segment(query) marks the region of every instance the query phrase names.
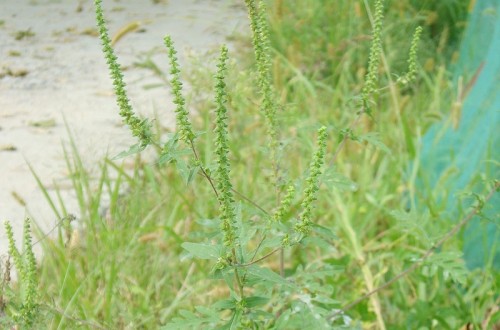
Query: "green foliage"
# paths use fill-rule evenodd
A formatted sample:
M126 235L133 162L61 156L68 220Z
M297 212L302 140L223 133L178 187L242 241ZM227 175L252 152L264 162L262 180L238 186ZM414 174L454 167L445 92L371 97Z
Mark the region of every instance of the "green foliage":
M269 1L269 12L262 1L247 0L254 58L247 60L247 53L237 54L237 63L229 61L227 48L222 46L214 74L200 64L209 61L206 57L184 79L192 79L193 102L187 103L173 39L164 37L171 75L163 74L153 62L149 67L170 86L174 99L176 132L151 132L148 123L137 118L129 107L119 65L109 42L100 0L96 2L96 18L120 106L120 114L141 142L119 156L137 154L132 174L113 161L105 160L95 178L84 168L75 144L65 154L70 175L81 209L81 218L73 224L62 202L59 206L41 186L60 221L58 239L42 241L45 254L39 273L41 309L45 310L47 328L123 329L128 328L201 329L265 329L460 328L469 321L475 326L483 325L491 307L498 304L498 275L487 269L473 273L465 268L459 252L461 242L453 237L460 227L449 228L449 222L438 206L426 212L408 208L407 191L412 189L412 181L403 175L411 154L416 154L420 133L431 121L426 117L445 103L446 69L425 72L419 64L423 55L435 49L418 50L418 43L432 44L425 29L417 28L411 41L409 59L406 53L413 28L422 24L422 16L408 17L405 10L411 7L408 1L394 3L375 1L372 23L370 2L352 1ZM154 165L143 164L138 153L149 143L157 147L158 159ZM474 217L480 210L480 203L471 210ZM392 79L399 72L405 72L398 81ZM365 36L372 25L372 38ZM488 204L488 196L482 197L482 204ZM317 142L310 138L317 132Z
M38 282L37 265L32 245L30 220L27 218L24 223L23 238L23 250L22 252L17 249L12 228L9 222L5 222L5 227L9 244L9 255L12 257L14 265L18 272L20 279L20 294L15 301L10 303L12 318L14 322L23 328L30 329L34 327L38 321L39 315L39 305Z

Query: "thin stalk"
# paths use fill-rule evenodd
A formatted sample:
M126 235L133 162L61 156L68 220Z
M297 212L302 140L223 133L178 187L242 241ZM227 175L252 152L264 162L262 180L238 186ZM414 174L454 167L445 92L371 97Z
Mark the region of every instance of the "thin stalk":
M191 139L188 141L190 142L190 146L193 152L195 159L198 164L200 164L200 168L204 177L207 179L213 190L218 200L219 200L219 195L211 177L209 176L204 167L201 163L200 159L194 145L194 141Z
M252 261L248 263L242 264L237 264L234 266L243 267L247 267L251 265L255 264L271 256L282 249L282 247L281 247L274 250L260 258L256 260Z
M240 293L241 300L244 300L244 293L243 284L240 278L239 273L237 268L234 268L235 273L235 277ZM234 246L231 251L232 253L233 259L236 260L236 252Z

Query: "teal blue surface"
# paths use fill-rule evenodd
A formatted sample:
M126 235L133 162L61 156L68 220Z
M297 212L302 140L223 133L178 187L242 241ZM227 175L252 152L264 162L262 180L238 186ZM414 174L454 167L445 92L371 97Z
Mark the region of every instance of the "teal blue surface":
M429 193L438 198L437 207L455 221L459 221L465 207L458 195L464 191L471 190L481 195L485 193L484 187L487 180L500 180L500 0L478 0L470 16L460 49L459 61L454 69L454 82L458 82L460 76L464 77L464 85L473 80L472 87L463 101L461 120L458 127L454 127L448 122L435 125L429 129L422 141L421 160L419 173L420 193L418 205L425 205ZM465 227L463 241L464 257L467 265L470 269L491 265L498 270L500 265L500 192L497 192L484 210L484 218L476 217Z

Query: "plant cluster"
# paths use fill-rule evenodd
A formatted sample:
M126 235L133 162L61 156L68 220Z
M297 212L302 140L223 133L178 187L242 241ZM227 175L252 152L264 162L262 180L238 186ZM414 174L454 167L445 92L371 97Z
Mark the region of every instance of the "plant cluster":
M385 33L384 17L389 15L382 0L374 0L373 17L368 3L365 10L372 23L372 36L364 36L365 25L341 21L362 35L338 43L340 50L331 50L323 43L284 35L298 29L281 27L307 22L313 15L300 5L277 0L269 11L262 0L246 0L254 56L248 75L231 64L228 46L221 46L215 70L207 80L214 97L198 106L202 129L191 115L193 106L186 98L174 40L168 35L164 40L170 71L165 75L150 59L147 66L171 86L176 120L175 132L154 131L150 120L139 118L130 105L121 69L111 43L100 0L95 0L96 18L105 57L115 89L120 116L139 142L118 156L137 156L133 175L111 160L104 164L95 189L74 145L65 155L82 211L83 233L73 229L65 207L60 213L49 195L45 193L61 222L58 240L42 240L47 253L37 274L28 222L25 227L24 255L16 250L9 226L10 257L18 270L23 293L16 302L7 295L5 276L0 293L0 311L13 315L13 324L34 327L42 309L48 313L51 328L95 328L234 329L387 329L392 325L410 328L458 328L467 322L490 325L499 320L491 307L499 298L492 293L498 285L495 274L468 272L460 257L458 243L452 239L471 218L479 216L499 187L498 181L487 184L483 197L478 197L453 228L437 216L412 208L404 211L408 201L394 192L401 192L398 174L408 159L394 155L406 147L406 154L416 154L409 122L399 113L407 93L424 103L426 97L418 98L419 87L415 85L422 73L418 64L419 42L425 35L423 27L416 27L400 77L394 80L388 58L393 59L384 45ZM341 74L327 61L316 68L293 47L304 42L335 57L346 51L348 73ZM157 163L150 165L142 164L139 153L148 147L157 149ZM339 6L349 7L361 18L359 1L339 1ZM426 76L427 85L440 86L441 80ZM102 212L103 197L108 191L111 204ZM37 277L47 287L45 292L37 292ZM379 109L392 105L396 108L396 115ZM360 53L356 42L370 40ZM325 32L336 40L340 31ZM343 110L337 114L327 100ZM326 84L316 77L318 72L325 76ZM387 135L397 142L382 140ZM121 195L126 184L129 193ZM307 3L313 7L323 2ZM111 170L118 175L111 180ZM441 308L430 308L430 302ZM398 131L389 136L385 131Z
M23 328L31 329L39 320L39 299L38 284L37 263L33 251L32 244L31 223L30 219L26 219L24 223L23 240L23 252L17 249L12 228L9 222L5 222L5 228L9 245L9 257L6 262L5 272L2 275L2 285L0 293L0 311L3 313L8 303L9 308L11 309L10 314L14 323L19 325ZM5 301L9 298L4 298L4 294L8 291L8 284L10 281L10 258L12 258L13 264L20 277L17 291L19 295L11 300L13 301ZM2 321L3 327L8 325L3 323L3 319Z

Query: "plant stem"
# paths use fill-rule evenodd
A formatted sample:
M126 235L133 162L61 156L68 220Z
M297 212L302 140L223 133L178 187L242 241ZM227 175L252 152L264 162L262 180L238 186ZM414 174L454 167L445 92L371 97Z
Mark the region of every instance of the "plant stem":
M244 295L243 284L240 278L239 273L237 267L234 268L236 281L240 292L240 296L242 300L244 299ZM234 246L231 251L232 251L232 255L234 260L236 261L236 252Z

